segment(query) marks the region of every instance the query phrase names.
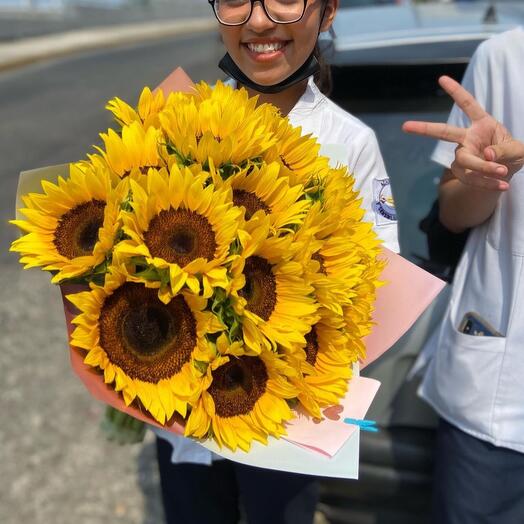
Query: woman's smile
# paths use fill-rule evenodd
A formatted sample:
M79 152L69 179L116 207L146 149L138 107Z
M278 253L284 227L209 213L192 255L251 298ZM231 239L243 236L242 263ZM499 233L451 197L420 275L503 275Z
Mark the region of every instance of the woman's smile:
M270 62L284 56L286 49L291 42L290 40L277 39L273 38L255 38L241 43L242 48L250 59L257 62Z

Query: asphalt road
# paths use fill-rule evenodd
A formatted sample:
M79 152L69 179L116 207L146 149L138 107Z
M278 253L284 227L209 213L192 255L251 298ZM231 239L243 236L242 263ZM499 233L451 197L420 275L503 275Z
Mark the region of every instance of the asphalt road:
M134 103L143 85L155 86L176 66L180 65L195 79L214 80L222 75L216 67L221 51L217 35L205 35L130 48L92 53L37 65L0 75L0 188L1 247L0 254L0 327L2 335L0 346L0 390L2 410L0 429L0 521L4 524L47 524L162 523L157 474L151 435L144 446L119 447L105 441L98 428L103 406L90 398L69 368L64 322L58 289L50 285L48 275L37 270L23 271L15 256L6 252L17 231L6 223L14 214L14 202L18 173L23 170L84 158L97 138L111 123L109 113L102 108L115 95Z
M100 26L109 26L122 24L192 17L213 17L212 10L206 0L129 0L118 7L114 1L112 8L109 1L105 6L88 5L87 1L84 5L80 2L69 2L63 10L16 10L5 8L0 0L0 42L6 42L28 37L40 36L89 27ZM43 4L46 2L37 2Z

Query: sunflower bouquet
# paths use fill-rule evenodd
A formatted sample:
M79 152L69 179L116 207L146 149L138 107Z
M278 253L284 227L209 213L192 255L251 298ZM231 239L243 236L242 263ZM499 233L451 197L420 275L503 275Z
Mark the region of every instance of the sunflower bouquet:
M12 221L25 233L11 245L26 268L39 267L52 273L53 284L85 284L86 290L66 296L77 309L70 341L73 350L81 352L84 363L117 395L162 427L183 427L184 435L198 439L212 439L220 446L247 451L255 440L263 443L286 434L286 425L298 411L322 420L324 408L338 404L346 393L353 364L366 355L362 339L370 333L372 311L383 263L379 260L380 244L370 224L364 221L358 193L353 189L354 180L345 167L332 167L313 137L305 136L273 107L219 82L214 88L200 82L190 94L143 90L136 108L117 98L107 104L119 127L101 134L103 144L84 160L70 165L67 175L41 183L43 192L24 195L23 219Z

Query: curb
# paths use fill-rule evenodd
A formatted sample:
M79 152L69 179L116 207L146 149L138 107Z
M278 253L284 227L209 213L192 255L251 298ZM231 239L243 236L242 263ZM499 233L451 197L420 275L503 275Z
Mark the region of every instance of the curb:
M104 27L98 27L24 39L14 43L0 44L0 72L39 61L65 56L78 52L119 46L163 39L167 37L180 36L196 32L211 32L217 28L216 19L188 18L182 20L159 22L141 23Z

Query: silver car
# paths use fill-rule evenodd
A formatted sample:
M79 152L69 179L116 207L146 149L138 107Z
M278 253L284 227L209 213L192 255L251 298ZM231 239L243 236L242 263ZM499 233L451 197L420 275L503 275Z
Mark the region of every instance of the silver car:
M415 3L408 1L391 5L386 5L378 0L342 0L334 25L335 36L332 63L337 66L370 65L426 64L431 63L466 63L479 43L492 35L524 24L524 2L514 0L445 2L433 2Z

